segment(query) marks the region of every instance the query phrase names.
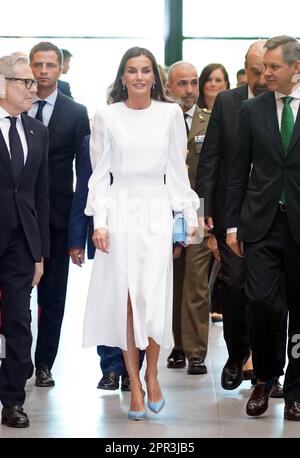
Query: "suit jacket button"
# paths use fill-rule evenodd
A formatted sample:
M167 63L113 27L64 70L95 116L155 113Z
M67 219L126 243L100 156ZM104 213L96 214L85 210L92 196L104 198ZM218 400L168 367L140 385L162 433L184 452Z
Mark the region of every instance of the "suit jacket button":
M19 192L18 191L18 188L15 188L15 193Z

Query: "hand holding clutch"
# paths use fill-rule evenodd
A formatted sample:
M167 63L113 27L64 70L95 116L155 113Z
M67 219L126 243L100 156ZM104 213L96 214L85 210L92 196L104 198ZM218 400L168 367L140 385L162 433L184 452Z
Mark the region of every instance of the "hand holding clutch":
M176 212L174 216L173 229L173 243L177 243L186 244L188 243L188 225L183 213L181 212Z

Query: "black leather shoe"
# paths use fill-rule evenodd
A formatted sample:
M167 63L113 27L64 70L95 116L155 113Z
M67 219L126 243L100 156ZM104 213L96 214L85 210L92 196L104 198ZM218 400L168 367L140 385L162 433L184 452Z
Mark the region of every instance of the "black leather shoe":
M268 404L270 395L276 383L276 379L273 379L272 383L269 385L263 382L258 382L255 387L247 403L246 410L247 415L252 416L259 416L263 414L268 408Z
M122 375L121 378L121 391L123 391L127 392L131 391L130 384L130 380L128 375Z
M248 370L243 370L243 380L251 380L253 378L254 374L252 369Z
M275 383L275 384L273 389L270 395L270 398L284 398L283 388L278 379L277 377Z
M207 368L204 362L201 358L191 357L193 358L190 358L188 366L187 373L191 375L195 375L206 374L207 372Z
M36 376L35 385L41 387L51 387L55 385L55 382L53 378L52 377L51 371L47 368L36 368Z
M176 369L179 368L184 368L186 365L186 360L184 352L181 350L176 350L174 347L172 351L170 354L167 359L167 367Z
M243 379L244 381L249 380L251 380L251 385L255 386L257 382L257 378L253 371L253 369L249 369L251 370L243 370Z
M2 412L2 418L1 422L2 424L10 427L19 428L24 428L29 426L29 420L26 414L23 410L22 406L18 405L14 405L16 406L11 406L3 407Z
M285 401L284 418L284 419L294 421L300 421L300 402L294 401Z
M111 373L104 374L102 378L100 380L97 387L98 389L111 390L115 390L119 389L119 376L118 374L114 372L109 372Z
M243 372L242 368L244 364L244 361L240 362L241 363L235 362L233 362L228 359L223 369L221 377L221 384L223 388L227 390L231 390L235 389L242 383L243 379Z

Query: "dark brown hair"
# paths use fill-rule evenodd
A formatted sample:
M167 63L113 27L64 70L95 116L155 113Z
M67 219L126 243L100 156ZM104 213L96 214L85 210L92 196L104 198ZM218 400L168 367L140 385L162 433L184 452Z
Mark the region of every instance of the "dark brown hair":
M213 71L219 69L221 70L224 76L224 79L227 84L227 89L231 88L230 87L230 84L228 74L225 68L222 64L216 63L211 63L204 67L199 77L199 96L197 104L200 108L207 108L204 95L204 86L209 79L210 76Z
M63 54L60 48L59 48L50 42L40 42L33 47L30 52L29 59L30 57L30 62L32 61L34 56L37 52L44 51L53 51L56 53L58 60L60 68L61 67L63 63Z
M157 63L154 56L150 51L145 48L136 47L132 47L126 51L121 60L110 96L113 103L126 100L128 96L127 88L122 86L122 77L125 71L125 67L128 60L142 55L146 56L151 61L154 75L155 77L155 85L151 89L151 98L156 100L165 101L169 101L165 95Z

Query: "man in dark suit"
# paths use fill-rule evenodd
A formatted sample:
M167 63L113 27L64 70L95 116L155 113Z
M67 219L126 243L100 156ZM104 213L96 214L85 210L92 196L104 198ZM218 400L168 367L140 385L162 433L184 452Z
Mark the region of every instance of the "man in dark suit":
M62 74L67 74L69 70L70 66L70 60L73 55L66 49L61 49L63 56L63 65ZM59 79L57 83L57 87L60 92L73 99L70 88L70 84L66 81L61 80Z
M57 86L59 91L63 94L73 99L70 88L70 84L67 82L62 80L58 80Z
M62 51L50 42L41 42L32 48L30 55L30 63L34 76L38 82L37 96L29 115L38 119L49 127L49 184L50 206L50 235L51 247L50 258L46 261L43 279L38 288L38 303L41 311L38 326L38 335L35 355L36 377L36 385L46 387L55 385L51 374L51 369L57 353L61 327L64 312L67 284L69 263L68 246L68 224L73 195L73 164L74 158L76 169L80 157L83 138L90 133L89 121L86 108L57 91L57 81L62 71Z
M69 253L73 263L80 267L84 264L85 258L85 247L87 243L87 253L88 259L94 259L95 247L92 241L92 236L94 231L92 218L85 215L84 211L86 204L88 193L88 181L92 173L92 169L89 151L89 135L84 138L82 146L82 152L78 167L77 182L71 209L69 223ZM102 377L99 382L97 388L107 390L115 390L119 388L120 376L121 378L121 391L130 391L130 381L126 369L122 352L120 348L98 345L97 352L100 358L100 365L102 373ZM145 351L140 351L140 365L142 366Z
M88 193L88 182L92 172L89 150L89 143L90 135L87 135L84 139L82 145L82 151L80 159L78 163L78 169L76 187L73 198L72 203L69 220L68 237L69 255L71 256L72 262L80 267L84 264L85 256L85 247L87 243L87 255L88 259L93 259L95 254L95 247L92 241L92 236L94 231L92 218L85 215L84 211L86 204Z
M286 299L289 311L289 335L288 352L289 362L284 382L285 410L285 419L300 421L300 361L296 343L300 337L300 309L299 305L300 287L300 121L299 113L300 89L296 77L300 72L300 44L296 39L286 36L270 38L265 44L264 73L270 92L255 99L244 102L241 109L238 138L239 146L228 184L227 243L237 256L241 257L240 241L243 241L247 268L246 285L245 289L249 305L250 331L254 369L258 378L258 382L248 401L246 411L249 416L259 416L267 410L269 396L273 389L275 378L283 374L281 361L278 357L278 339L283 311L281 284L282 272L285 277Z
M236 150L238 123L241 104L245 100L261 94L267 90L263 69L264 41L256 41L248 50L245 60L245 69L247 76L248 84L223 92L217 96L210 119L198 165L196 181L196 190L199 196L204 198L205 227L211 231L209 245L214 253L216 258L221 257L220 270L220 282L219 289L222 303L224 338L227 346L229 357L222 371L221 382L223 388L230 390L237 388L243 380L243 366L250 354L246 308L247 303L244 291L245 264L244 259L237 256L229 249L226 243L226 232L225 213L228 177L232 164L232 159ZM283 346L282 364L284 367L284 344ZM282 395L282 391L276 394Z
M2 424L12 427L20 428L29 426L29 420L22 407L25 400L25 384L31 369L31 351L32 337L31 333L30 296L32 286L38 284L43 273L43 258L49 255L49 219L47 155L48 149L48 133L46 128L37 121L21 113L30 109L36 89L36 83L26 58L14 56L5 56L0 59L0 74L3 78L0 83L0 250L1 330L7 354L2 356L0 372L0 399L3 406L2 415Z

